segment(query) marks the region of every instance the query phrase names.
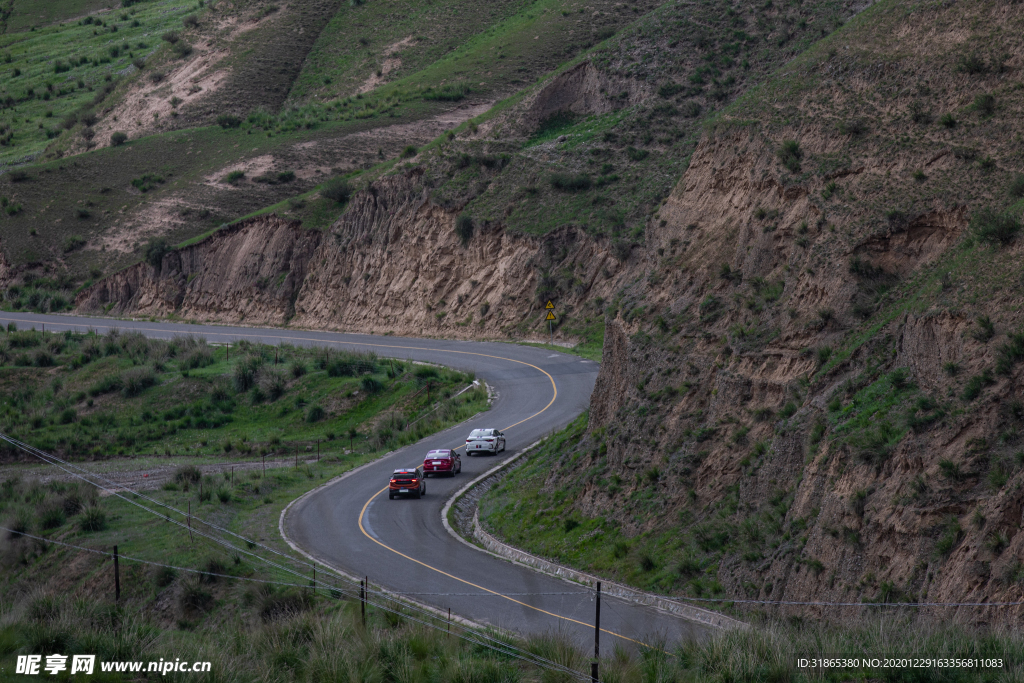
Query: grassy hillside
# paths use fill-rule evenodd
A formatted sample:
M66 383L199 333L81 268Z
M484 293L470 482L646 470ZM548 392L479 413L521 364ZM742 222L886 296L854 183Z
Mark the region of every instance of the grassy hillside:
M0 335L0 385L6 398L1 408L6 432L41 449L79 458L105 458L117 455L287 455L323 440L325 450L346 450L357 436L363 449L392 449L436 431L438 424L462 420L487 405L484 389L469 391L432 413L433 404L465 388L472 379L459 373L426 368L413 369L404 363L378 359L374 356L289 347L278 348L242 342L232 347L209 348L201 338L183 337L167 342L148 340L138 334L54 334L15 330ZM407 431L404 427L415 420L417 426ZM29 287L21 295L35 296Z
M709 121L686 173L644 230L644 265L609 303L603 370L589 415L514 473L482 502L482 519L519 546L653 590L710 600L736 598L771 601L879 602L1017 600L1024 577L1020 562L1019 495L1024 475L1019 384L1022 350L1020 234L1024 204L1021 60L1020 17L1003 16L1007 6L972 3L946 7L879 2L787 64ZM1011 607L963 614L965 619L1013 621L1017 612ZM822 608L814 614L846 618L848 610ZM926 618L948 618L942 610L926 610Z
M4 63L0 82L0 126L4 129L0 141L0 163L7 165L35 160L52 141L83 120L86 124L77 130L86 146L110 142L94 140L92 126L99 117L117 81L164 59L171 46L159 38L165 32L183 29L182 18L195 14L198 5L188 3L172 7L166 2L157 3L145 2L122 10L87 13L97 3L79 3L73 8L57 3L46 3L39 21L42 27L26 31L17 29L28 14L36 14L26 7L33 3L19 3L22 12L15 11L9 20L7 30L0 38L0 60ZM86 16L70 21L80 7ZM62 19L68 23L53 23Z
M11 680L17 655L86 652L97 655L96 681L136 680L131 676L99 673L100 661L211 661L210 674L170 674L167 680L282 681L363 680L543 682L575 680L565 673L548 670L523 659L535 656L587 674L590 661L587 650L554 633L521 637L491 633L505 649L498 652L481 644L479 636L466 641L461 626L432 618L434 629L423 624L423 613L411 613L374 596L363 625L358 601L331 588L348 586L319 570L315 587L311 569L271 555L264 548L231 538L238 550L230 550L115 497L96 499L78 485L9 478L0 485L0 511L5 529L0 540L5 600L0 607L0 675ZM846 629L764 621L757 630L712 635L707 640L678 643L665 640L661 649L630 651L617 648L600 659L601 680L635 683L642 681L818 680L903 679L892 669L851 666L820 674L798 668L797 657L891 655L924 652L931 656L999 658L999 668L918 668L915 675L945 682L1001 681L1019 675L1024 651L1019 634L996 631L983 637L972 636L955 624L912 630L904 619L866 617ZM205 519L268 547L288 551L272 531L282 508L301 493L358 464L358 458L237 478L206 477L199 483L188 468L179 469L179 484L148 494L158 502L182 510L190 504L194 531L209 532ZM49 540L107 553L116 544L120 557L121 602L114 603L110 556L56 545ZM291 567L298 575L269 566L261 557ZM521 651L511 657L508 645Z

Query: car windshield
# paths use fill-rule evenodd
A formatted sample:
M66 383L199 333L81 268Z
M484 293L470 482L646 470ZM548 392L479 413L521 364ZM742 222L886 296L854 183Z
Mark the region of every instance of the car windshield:
M431 453L427 455L427 459L446 459L450 456L446 453Z

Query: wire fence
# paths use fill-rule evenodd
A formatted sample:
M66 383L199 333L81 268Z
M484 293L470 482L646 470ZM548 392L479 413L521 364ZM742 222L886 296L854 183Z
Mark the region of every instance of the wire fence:
M218 538L189 523L197 522L242 541L249 547L262 549L291 562L314 570L317 565L288 555L143 494L129 490L60 458L0 433L0 439L67 473L128 503L223 547L260 561L272 568L301 578L308 583L300 584L254 579L182 567L118 555L119 559L164 567L187 572L289 586L309 588L308 575ZM368 584L357 587L355 582L327 567L319 566L334 581L341 580L342 584L332 583L322 578L318 582L327 589L332 597L360 600L375 608L398 616L431 629L448 631L451 624L434 611L411 600L402 600L403 596L370 588ZM460 639L547 670L560 672L580 680L589 680L590 676L514 645L511 638L501 638L485 630L463 624L455 633ZM114 557L112 553L27 534L5 528L7 532L90 552ZM164 509L184 516L187 521L182 522L129 498L121 492L126 490L133 496L150 502Z
M483 591L449 591L393 592L370 588L368 584L360 585L329 567L305 561L249 538L140 492L132 490L56 456L0 432L0 440L35 457L41 461L147 512L234 553L246 556L270 569L301 579L302 583L239 576L174 565L117 554L120 560L189 573L221 578L296 588L310 588L310 575L318 569L322 572L311 588L323 587L331 597L359 600L373 607L433 629L449 630L451 624L432 609L415 601L416 597L527 597L558 596L592 599L592 590L515 592L503 593ZM673 596L677 601L708 604L880 608L909 608L1012 607L1024 605L1024 600L1005 602L847 602L764 600L728 597L708 598ZM493 632L463 624L456 634L461 639L542 668L560 672L581 680L589 680L590 676L514 645L511 638L500 637ZM20 537L114 558L114 553L44 537L5 527L0 528L12 537Z

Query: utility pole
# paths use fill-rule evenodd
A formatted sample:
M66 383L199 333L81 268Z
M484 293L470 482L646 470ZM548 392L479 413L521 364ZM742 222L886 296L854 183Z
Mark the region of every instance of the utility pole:
M591 668L591 677L592 683L598 683L599 671L599 665L600 647L599 643L600 637L600 611L601 589L601 582L598 581L596 587L596 606L595 625L594 658Z

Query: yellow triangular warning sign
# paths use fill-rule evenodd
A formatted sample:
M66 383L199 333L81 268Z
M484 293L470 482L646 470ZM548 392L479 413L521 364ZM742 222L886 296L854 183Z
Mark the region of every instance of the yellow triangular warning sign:
M554 305L552 301L550 300L549 299L545 307L547 309L554 309Z
M555 316L553 312L549 311L546 318L547 321L555 320Z

